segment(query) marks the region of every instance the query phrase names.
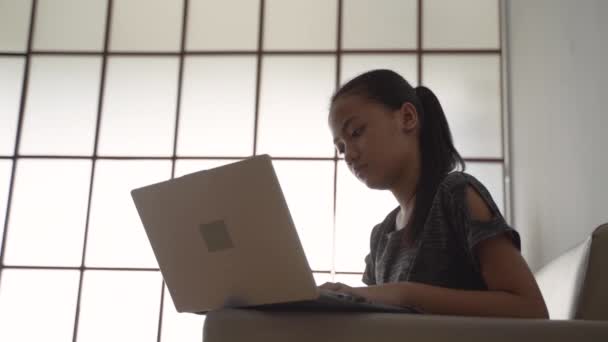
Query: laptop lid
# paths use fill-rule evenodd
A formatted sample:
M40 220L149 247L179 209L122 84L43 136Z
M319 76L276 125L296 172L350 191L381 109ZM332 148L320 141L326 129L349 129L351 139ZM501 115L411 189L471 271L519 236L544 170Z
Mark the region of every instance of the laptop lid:
M173 301L178 312L205 312L214 309L313 299L318 297L317 288L269 156L262 155L220 167L193 173L178 178L132 190L131 194Z

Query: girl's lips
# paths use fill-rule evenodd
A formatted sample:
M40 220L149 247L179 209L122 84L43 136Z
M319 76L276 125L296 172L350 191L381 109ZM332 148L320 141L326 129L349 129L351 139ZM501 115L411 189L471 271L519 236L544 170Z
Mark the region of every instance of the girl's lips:
M360 165L362 166L358 166L354 167L354 171L356 176L358 177L362 176L365 171L366 171L367 165Z

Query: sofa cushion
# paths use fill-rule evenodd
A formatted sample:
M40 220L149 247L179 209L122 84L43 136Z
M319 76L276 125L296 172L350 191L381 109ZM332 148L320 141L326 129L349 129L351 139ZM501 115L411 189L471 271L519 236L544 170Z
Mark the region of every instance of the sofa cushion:
M608 257L608 224L597 228L592 235L576 246L550 262L538 271L535 276L548 308L550 319L599 319L608 320L608 298L605 290L608 286L607 275L602 273L601 268L605 268Z
M591 244L588 259L587 268L583 282L577 309L575 315L575 319L598 320L608 320L608 224L604 224L596 229L591 236Z

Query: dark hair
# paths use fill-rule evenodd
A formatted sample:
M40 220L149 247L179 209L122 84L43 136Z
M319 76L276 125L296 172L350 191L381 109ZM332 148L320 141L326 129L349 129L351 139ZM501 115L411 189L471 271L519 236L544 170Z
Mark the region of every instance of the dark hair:
M414 88L402 77L394 71L383 69L378 69L364 73L354 78L338 89L331 99L332 104L339 98L346 95L359 95L382 104L392 110L399 109L406 102L412 103L417 110L420 127L420 144L421 166L420 174L416 190L415 206L411 218L411 237L415 239L422 230L439 184L448 173L459 167L464 171L465 167L465 162L453 145L452 137L448 123L440 103L432 91L426 87L422 86Z

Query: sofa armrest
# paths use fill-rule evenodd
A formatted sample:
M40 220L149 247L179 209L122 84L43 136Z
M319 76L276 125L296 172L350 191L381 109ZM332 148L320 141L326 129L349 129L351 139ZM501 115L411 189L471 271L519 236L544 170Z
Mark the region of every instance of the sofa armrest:
M396 341L401 339L409 341L441 341L460 342L491 341L495 342L508 341L550 341L554 342L565 341L608 341L608 322L594 321L486 318L376 313L317 313L295 312L267 312L252 310L227 309L212 312L207 315L203 334L205 342L264 341L314 342L325 341L339 342L344 341L354 342L365 341Z

